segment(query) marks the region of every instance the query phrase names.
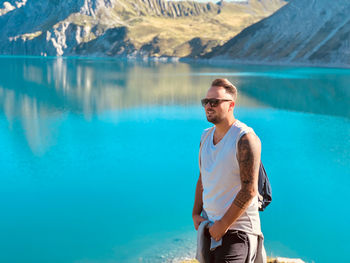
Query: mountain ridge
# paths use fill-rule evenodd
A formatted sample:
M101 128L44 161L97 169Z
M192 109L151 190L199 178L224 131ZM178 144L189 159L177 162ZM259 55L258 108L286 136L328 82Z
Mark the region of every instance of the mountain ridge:
M0 49L2 55L81 56L150 57L197 57L210 51L214 47L223 43L246 27L269 15L286 3L282 0L252 0L248 3L242 4L225 2L213 3L202 3L191 1L137 0L75 0L54 0L46 1L22 0L22 6L15 8L16 1L10 0L7 5L7 12L0 15L0 27L4 29L0 33ZM10 4L13 8L9 9Z
M312 1L293 0L272 15L245 29L223 45L215 47L212 51L201 57L211 59L232 60L246 63L263 64L280 64L323 65L349 65L350 59L350 19L347 15L350 11L350 2L338 1L328 1L324 0Z

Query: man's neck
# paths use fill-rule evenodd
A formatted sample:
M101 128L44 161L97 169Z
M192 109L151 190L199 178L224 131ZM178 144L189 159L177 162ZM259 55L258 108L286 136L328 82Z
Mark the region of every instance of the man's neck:
M216 132L218 135L222 135L226 134L226 133L230 128L236 120L233 115L233 117L222 121L219 123L215 125L216 129Z

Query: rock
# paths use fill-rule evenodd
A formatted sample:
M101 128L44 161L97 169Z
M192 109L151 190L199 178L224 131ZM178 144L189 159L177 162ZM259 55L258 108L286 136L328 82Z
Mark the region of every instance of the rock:
M276 258L270 259L269 263L306 263L302 260L300 259L288 258L278 257Z

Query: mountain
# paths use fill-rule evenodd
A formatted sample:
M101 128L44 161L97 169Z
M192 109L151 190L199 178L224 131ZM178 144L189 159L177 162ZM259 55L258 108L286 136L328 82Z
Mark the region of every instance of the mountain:
M251 0L247 2L234 3L221 1L217 3L203 3L192 1L136 0L13 0L0 3L0 55L21 55L64 56L80 55L87 56L150 57L197 57L209 52L218 45L222 45L246 27L270 15L287 3L282 0Z
M236 36L221 46L216 47L213 51L202 56L206 58L227 59L255 63L279 63L345 65L350 65L350 15L350 1L336 0L331 1L327 0L293 0L272 15L245 29Z

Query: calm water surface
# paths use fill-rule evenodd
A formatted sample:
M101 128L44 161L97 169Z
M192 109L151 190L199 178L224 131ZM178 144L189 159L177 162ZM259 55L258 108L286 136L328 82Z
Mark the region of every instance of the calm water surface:
M253 127L262 141L262 157L273 187L273 202L261 215L267 253L272 256L299 257L308 262L350 262L348 253L350 228L349 227L348 190L350 186L350 70L342 69L248 66L225 66L176 63L141 63L99 59L10 58L0 57L0 262L14 263L67 262L83 263L140 262L176 262L187 257L194 257L196 232L193 227L191 216L195 185L198 175L197 155L200 136L203 129L209 127L199 102L214 78L227 77L239 87L239 100L235 113L237 118Z

